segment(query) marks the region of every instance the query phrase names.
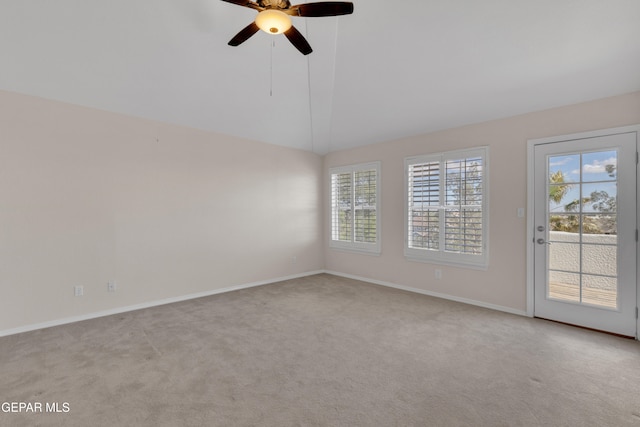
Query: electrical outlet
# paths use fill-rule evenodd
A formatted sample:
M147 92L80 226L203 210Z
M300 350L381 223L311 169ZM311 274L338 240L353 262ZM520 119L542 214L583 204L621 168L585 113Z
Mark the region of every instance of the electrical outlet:
M297 262L297 256L293 256L292 259L292 264L296 264Z
M440 269L435 269L435 278L437 279L441 279L442 277L442 270Z
M109 281L107 285L107 291L110 292L115 292L117 288L117 285L115 281Z
M83 296L83 286L74 286L74 295L77 297Z

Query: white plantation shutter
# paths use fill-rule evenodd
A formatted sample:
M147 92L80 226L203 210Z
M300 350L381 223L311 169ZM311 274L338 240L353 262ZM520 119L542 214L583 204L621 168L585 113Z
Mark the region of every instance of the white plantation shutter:
M354 251L380 253L379 225L379 187L380 163L371 163L334 168L330 169L331 185L331 247Z
M405 159L406 179L406 207L405 228L406 236L405 255L411 259L480 267L486 267L488 259L487 248L488 225L487 204L487 147Z
M355 209L354 228L354 238L355 242L375 243L377 238L377 172L374 168L368 170L354 171L354 205Z
M439 222L440 214L440 166L439 161L428 161L410 165L408 170L409 178L409 202L408 219L410 226L408 237L410 247L438 250L440 246L439 236L440 226Z
M445 181L446 185L445 200L445 251L472 254L482 254L482 214L483 182L482 175L483 159L479 156L445 161Z
M332 240L350 242L352 239L352 191L353 185L351 173L337 173L331 175L332 201Z

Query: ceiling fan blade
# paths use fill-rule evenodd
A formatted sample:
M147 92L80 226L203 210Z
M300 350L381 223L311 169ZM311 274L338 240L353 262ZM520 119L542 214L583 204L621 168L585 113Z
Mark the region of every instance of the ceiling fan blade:
M307 55L312 52L312 48L302 34L292 25L288 30L283 33L288 39L303 55Z
M249 0L222 0L222 1L254 9L260 11L264 9L256 3Z
M345 15L353 13L354 7L352 2L345 2L329 1L327 2L322 2L310 3L295 5L284 11L285 13L296 16L309 17L319 17L332 16Z
M231 46L237 46L244 42L252 36L258 31L259 31L259 27L253 22L243 29L227 43Z

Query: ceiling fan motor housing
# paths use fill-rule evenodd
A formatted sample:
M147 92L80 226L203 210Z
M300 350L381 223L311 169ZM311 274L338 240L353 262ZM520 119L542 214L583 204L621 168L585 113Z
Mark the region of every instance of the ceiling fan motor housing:
M286 9L288 9L291 5L289 0L258 0L258 5L265 8Z

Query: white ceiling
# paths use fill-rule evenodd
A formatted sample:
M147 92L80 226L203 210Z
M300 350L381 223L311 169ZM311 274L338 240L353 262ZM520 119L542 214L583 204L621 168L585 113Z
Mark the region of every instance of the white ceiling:
M640 90L640 0L354 0L354 15L323 18L293 18L294 24L307 38L315 52L304 57L282 35L273 36L260 32L239 47L229 47L226 42L255 18L256 11L216 0L2 0L0 7L0 89L17 92L321 153L400 138L407 136Z

